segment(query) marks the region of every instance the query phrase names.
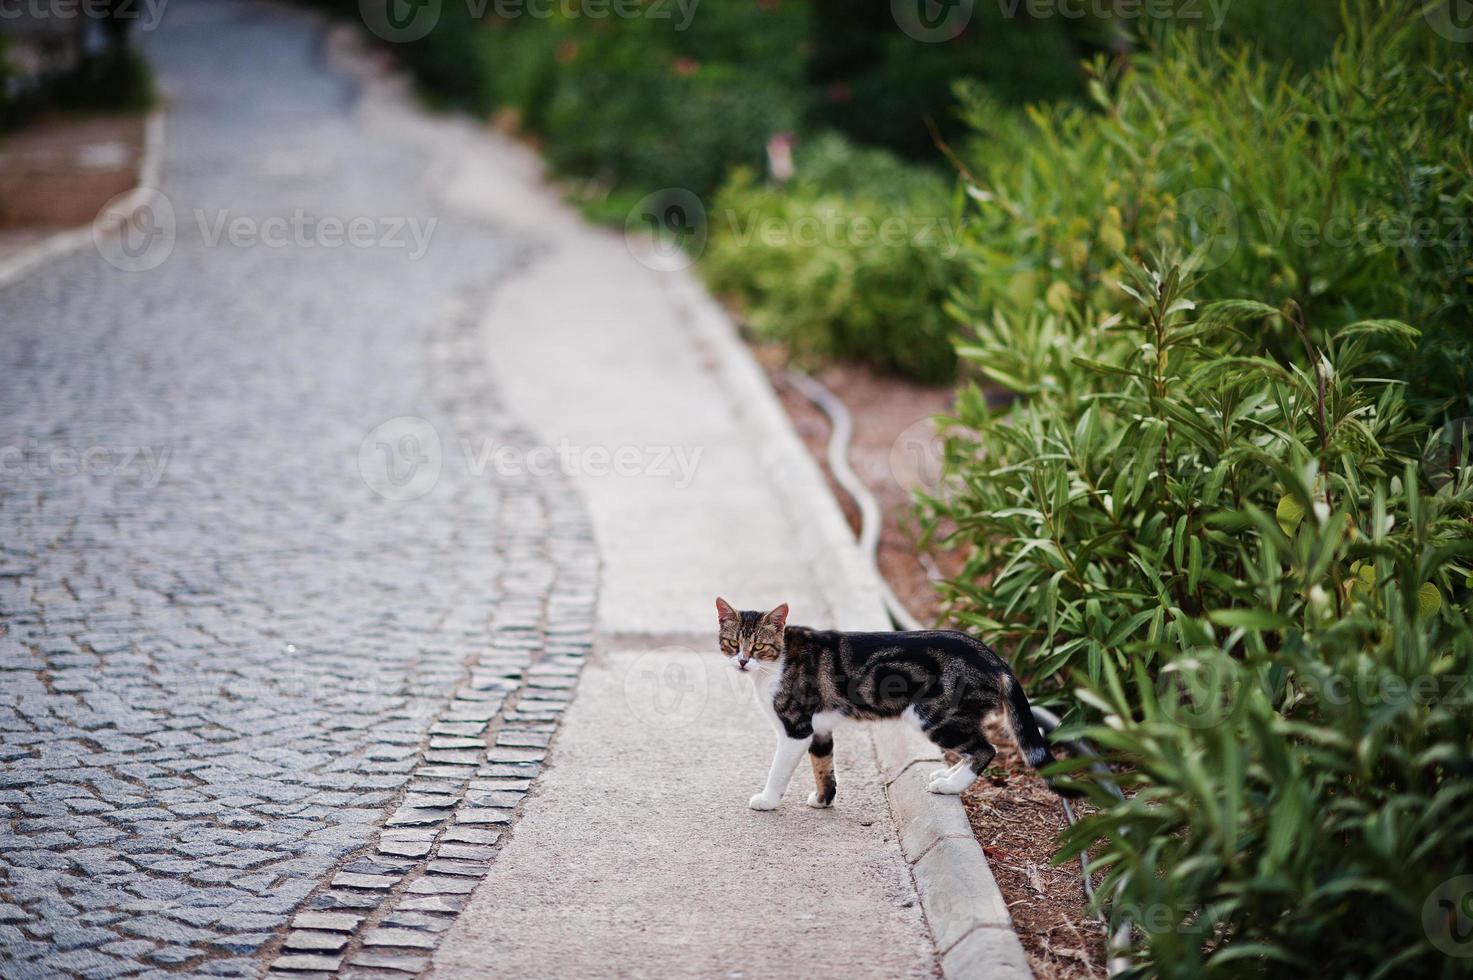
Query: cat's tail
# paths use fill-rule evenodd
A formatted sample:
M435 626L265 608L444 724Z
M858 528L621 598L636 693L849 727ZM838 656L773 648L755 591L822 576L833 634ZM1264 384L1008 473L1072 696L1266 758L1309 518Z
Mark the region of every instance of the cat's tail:
M1010 671L1007 678L1008 687L1009 712L1015 737L1030 767L1037 770L1055 759L1051 749L1033 717L1031 706L1021 684Z
M1009 711L1015 738L1030 767L1037 771L1055 759L1051 747L1036 723L1030 704L1020 681L1010 670L1007 675ZM1060 795L1068 797L1077 797L1081 795L1078 791L1056 785L1051 779L1048 786Z

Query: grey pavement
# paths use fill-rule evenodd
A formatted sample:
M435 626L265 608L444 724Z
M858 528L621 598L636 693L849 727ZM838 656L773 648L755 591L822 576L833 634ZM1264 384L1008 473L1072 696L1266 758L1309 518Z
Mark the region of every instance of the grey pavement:
M922 978L937 975L935 947L888 805L874 729L842 726L836 734L837 805L822 811L804 805L813 780L802 765L778 811L752 812L746 802L763 784L776 736L758 711L749 682L728 668L715 643L717 594L747 609L790 602L794 623L859 629L887 629L878 587L830 494L748 351L691 277L607 232L583 228L535 183L535 167L519 149L488 134L461 156L445 181L449 200L509 227L538 227L546 242L520 274L491 297L482 337L503 395L545 439L644 458L697 460L692 472L673 467L583 468L571 476L587 502L601 558L596 643L534 796L506 845L433 957L436 978L525 977Z
M528 454L538 441L504 408L490 379L476 312L540 246L527 235L447 205L438 191L441 160L412 134L365 128L354 77L330 65L319 20L268 5L176 0L147 46L169 98L163 193L139 228L48 264L0 291L0 910L0 976L260 975L269 969L418 971L513 826L590 644L597 567L587 517L558 469L488 465L493 448Z

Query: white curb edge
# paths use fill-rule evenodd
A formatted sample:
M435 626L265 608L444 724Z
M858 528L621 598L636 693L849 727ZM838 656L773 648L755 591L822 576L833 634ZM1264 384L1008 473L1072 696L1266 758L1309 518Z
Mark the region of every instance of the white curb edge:
M0 289L5 288L46 263L76 251L93 242L95 234L112 234L129 222L137 211L147 203L152 193L158 190L162 174L165 122L164 110L161 106L150 111L145 120L144 145L137 183L115 207L108 209L119 218L105 227L94 223L56 233L0 262Z
M917 732L900 725L879 725L872 733L890 808L934 940L943 975L949 980L1031 980L1033 975L997 885L959 797L929 793L926 784L930 770L944 767L941 751ZM884 586L861 555L856 541L817 464L803 444L767 380L723 309L688 272L677 272L667 277L676 302L687 311L691 325L716 359L721 377L751 414L749 423L767 433L768 467L792 517L806 535L799 548L812 561L825 561L818 580L825 582L836 626L849 629L886 630L892 628L883 603Z

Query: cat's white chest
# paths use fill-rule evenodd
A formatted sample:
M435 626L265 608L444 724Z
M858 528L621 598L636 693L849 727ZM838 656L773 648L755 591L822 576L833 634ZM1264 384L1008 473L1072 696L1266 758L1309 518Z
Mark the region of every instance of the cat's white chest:
M752 681L756 702L766 717L781 729L775 707L775 699L781 688L783 667L781 665L770 671L754 672Z

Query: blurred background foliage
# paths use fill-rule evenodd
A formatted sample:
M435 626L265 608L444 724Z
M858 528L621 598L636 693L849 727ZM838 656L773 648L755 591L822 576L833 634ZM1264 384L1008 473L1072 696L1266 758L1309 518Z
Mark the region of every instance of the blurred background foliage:
M97 22L40 17L20 20L26 13L18 8L0 24L0 133L19 127L49 112L88 113L141 112L155 105L157 97L151 70L131 42L128 20L116 19Z
M955 337L1002 310L1027 317L1077 303L1097 319L1121 308L1117 259L1211 249L1198 263L1201 298L1249 297L1277 306L1293 300L1319 331L1373 315L1406 319L1423 332L1416 351L1384 350L1383 364L1410 382L1413 405L1425 418L1473 414L1473 248L1473 128L1469 51L1428 29L1415 0L1375 0L1343 7L1333 0L1308 0L1289 15L1268 0L1182 5L1180 18L1033 17L1053 6L977 4L960 34L942 43L917 42L898 27L889 2L707 0L692 7L642 5L653 16L593 18L550 5L545 16L477 17L463 4L444 4L438 28L418 43L392 46L432 98L489 116L537 143L588 214L617 224L651 190L681 186L701 197L712 223L709 269L714 285L738 300L752 323L802 352L854 358L930 382L950 381ZM814 245L731 237L731 215L755 210L779 220L907 215L917 227L946 223L966 246L877 247L826 238ZM790 133L798 146L799 177L787 183L768 179L767 144ZM1292 360L1298 348L1280 327L1262 337L1266 349ZM973 205L959 210L945 187L959 178ZM932 187L897 202L888 187L897 183ZM838 157L844 164L812 172L821 160Z

